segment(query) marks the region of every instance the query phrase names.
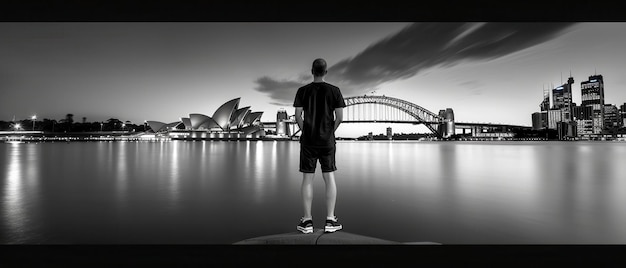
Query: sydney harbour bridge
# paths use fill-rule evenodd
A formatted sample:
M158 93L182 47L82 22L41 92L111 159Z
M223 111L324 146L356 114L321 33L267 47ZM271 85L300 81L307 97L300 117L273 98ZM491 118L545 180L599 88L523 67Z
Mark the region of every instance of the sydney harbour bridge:
M454 111L450 108L443 109L435 113L409 101L386 96L370 95L363 95L343 98L347 106L344 108L343 123L385 123L423 125L429 129L433 134L440 138L447 138L460 133L466 134L466 130L474 136L479 136L483 133L493 133L493 137L503 136L513 129L530 129L530 127L525 126L502 124L466 122L459 122L454 120ZM294 136L300 132L295 121L292 117L282 122L297 129L287 135ZM277 128L281 122L264 122L264 127Z

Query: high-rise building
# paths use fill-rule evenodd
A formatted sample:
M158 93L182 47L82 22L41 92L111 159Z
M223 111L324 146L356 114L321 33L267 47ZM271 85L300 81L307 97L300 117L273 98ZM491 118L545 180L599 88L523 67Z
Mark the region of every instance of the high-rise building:
M620 127L625 127L626 125L626 103L625 103L619 106L619 113L622 119L622 123L621 123Z
M557 135L559 140L564 140L566 139L575 137L577 133L576 132L576 125L574 122L570 121L571 122L565 122L564 121L556 123L557 127Z
M557 124L563 121L563 113L561 109L552 109L548 111L548 128L551 129L557 129Z
M553 98L553 109L558 109L562 110L563 114L562 121L567 122L573 120L571 110L572 112L572 84L574 83L574 79L571 77L569 77L567 83L555 88L552 90Z
M621 119L620 116L617 106L610 104L605 104L604 107L605 120L604 121L604 126L607 130L619 128Z
M577 126L578 136L584 136L588 135L593 134L593 121L591 120L576 120Z
M574 105L572 111L574 120L591 120L592 116L592 111L593 111L591 106L582 106Z
M594 75L589 77L589 81L581 81L581 89L582 101L581 106L587 106L591 107L592 111L590 118L582 118L592 120L593 124L593 134L599 134L603 131L604 127L604 86L603 79L602 75Z
M591 106L583 106L573 105L572 113L573 115L573 122L576 122L577 126L577 130L578 136L584 135L588 135L593 133L593 121L591 120L592 108Z
M387 139L390 140L392 140L393 136L392 129L391 127L387 127L386 131L387 135Z

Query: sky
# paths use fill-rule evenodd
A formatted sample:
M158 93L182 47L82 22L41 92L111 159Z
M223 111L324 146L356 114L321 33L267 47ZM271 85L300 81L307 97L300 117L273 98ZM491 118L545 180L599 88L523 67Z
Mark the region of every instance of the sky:
M595 74L604 75L605 101L618 106L626 102L626 22L548 23L447 22L443 23L353 22L349 23L259 22L90 22L38 22L16 23L0 23L0 121L27 119L33 116L59 120L72 113L76 121L103 121L114 118L139 124L147 120L173 122L192 113L201 113L211 116L220 105L234 98L241 98L239 107L250 106L252 111L264 111L262 121L275 121L278 109L285 108L290 116L294 113L292 105L297 88L311 81L311 62L318 57L326 59L330 70L325 80L340 87L345 97L374 93L407 100L436 113L441 109L453 108L456 122L488 122L530 126L532 113L538 111L544 88L553 88L565 82L571 73L575 81L573 88L574 102L580 104L580 82ZM382 133L390 125L395 132L429 132L424 126L393 124L353 124L340 126L336 136L349 137Z

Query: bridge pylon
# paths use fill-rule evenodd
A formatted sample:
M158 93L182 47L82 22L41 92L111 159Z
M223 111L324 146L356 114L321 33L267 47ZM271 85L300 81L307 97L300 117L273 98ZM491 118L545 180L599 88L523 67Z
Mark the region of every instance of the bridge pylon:
M437 131L439 132L440 137L444 138L448 138L454 135L455 135L455 128L454 113L452 109L453 108L447 108L439 111L440 121L438 125Z

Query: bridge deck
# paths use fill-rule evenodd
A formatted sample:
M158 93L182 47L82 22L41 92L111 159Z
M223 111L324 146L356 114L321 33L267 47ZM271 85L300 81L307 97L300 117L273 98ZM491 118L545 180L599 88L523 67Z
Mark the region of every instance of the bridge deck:
M454 122L456 128L463 127L469 128L472 127L499 127L522 128L529 129L533 127L528 126L512 125L506 124L484 123L462 122ZM341 123L383 123L406 124L412 124L416 125L423 124L439 124L439 122L413 121L407 121L385 120L345 120ZM273 122L262 122L263 126L268 127L275 127L277 123ZM296 124L296 122L285 122L291 124Z

